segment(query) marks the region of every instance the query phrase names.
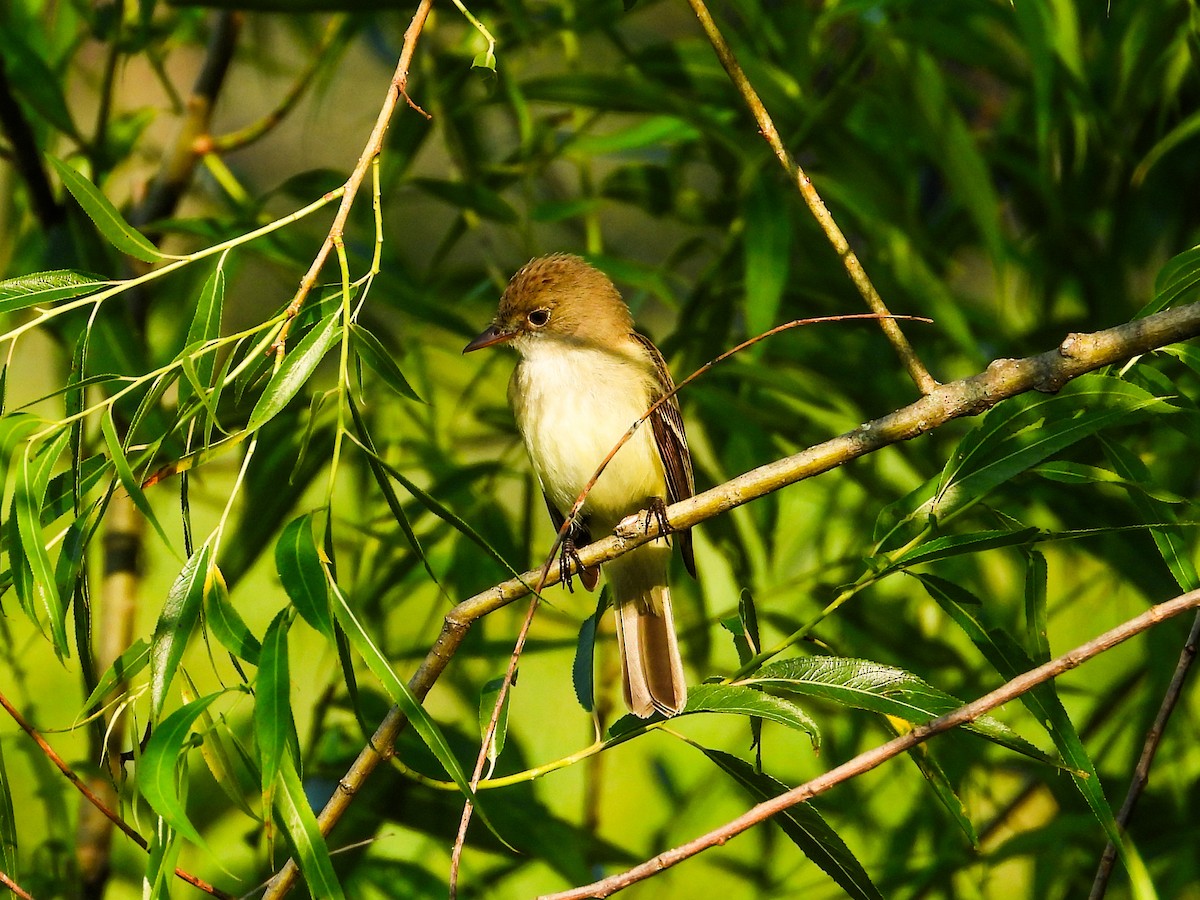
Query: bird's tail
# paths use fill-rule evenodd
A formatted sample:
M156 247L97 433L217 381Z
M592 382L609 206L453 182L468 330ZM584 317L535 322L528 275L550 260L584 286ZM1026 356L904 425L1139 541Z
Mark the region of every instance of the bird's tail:
M669 716L681 711L686 702L686 683L674 623L667 577L670 548L662 545L647 545L606 564L605 569L612 590L616 619L618 645L621 654L625 702L634 715L645 718L657 711Z

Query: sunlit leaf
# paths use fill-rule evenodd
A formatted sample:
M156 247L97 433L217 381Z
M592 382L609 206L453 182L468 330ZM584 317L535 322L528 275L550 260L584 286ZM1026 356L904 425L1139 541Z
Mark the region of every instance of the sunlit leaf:
M287 638L290 621L289 611L285 609L275 616L264 637L255 687L254 720L264 798L272 793L283 757L288 754L287 742L289 734L293 728L290 698L290 682Z
M203 600L205 585L210 569L211 545L205 542L187 561L170 589L162 609L154 632L151 649L151 688L152 714L156 720L161 714L168 690L198 619Z
M103 236L119 251L145 262L153 262L166 257L145 236L129 225L113 205L93 184L64 162L52 156L46 157L61 178L64 185L95 224Z
M12 312L35 306L51 306L57 301L76 298L96 291L111 284L92 275L70 270L54 270L22 276L0 281L0 314Z
M504 678L500 676L486 682L481 693L478 714L481 740L487 735L489 726ZM491 739L487 746L487 757L494 764L503 750L507 733L509 706L512 694L511 688L505 695L496 726Z
M275 545L275 558L276 568L285 591L298 612L309 625L328 638L333 637L333 626L326 577L312 531L312 513L295 518L286 526Z
M255 431L279 413L300 390L339 336L341 310L335 310L328 315L303 338L285 357L279 369L271 378L255 406L246 425L246 431Z
M413 400L424 403L407 381L395 362L393 356L371 332L356 324L351 324L350 329L352 345L362 360L383 379L386 384L399 394Z
M214 564L210 570L210 576L205 583L204 598L205 621L208 629L229 652L255 666L259 664L261 645L230 601L228 589L220 569Z
M278 789L274 794L274 804L280 823L296 853L296 861L306 882L311 896L336 900L344 897L342 887L333 869L328 847L318 825L307 794L290 754L284 753L280 761Z
M191 743L189 737L193 724L203 711L225 692L215 692L185 705L161 721L153 731L140 760L138 768L138 784L142 794L155 812L180 834L199 846L205 846L205 842L187 815L180 791L180 785L186 783L186 752Z

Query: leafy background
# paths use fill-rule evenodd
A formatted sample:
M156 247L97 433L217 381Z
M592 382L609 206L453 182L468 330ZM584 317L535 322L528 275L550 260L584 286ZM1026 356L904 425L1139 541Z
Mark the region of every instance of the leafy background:
M56 269L134 280L146 271L78 206L90 182L159 246L188 264L117 293L100 308L48 315L29 304L29 281L0 285L11 352L5 371L4 565L2 690L78 771L102 781L103 719L84 721L103 641L123 632L164 651L123 685L115 706L127 759L117 807L147 837L172 824L149 856L118 836L107 876L90 876L78 797L23 733L3 728L5 870L36 897L165 893L170 860L239 895L267 877L306 835L294 818L263 824L263 784L277 809L322 803L392 701L362 641L338 644L331 616L350 607L379 652L405 678L430 646L450 605L542 560L552 536L503 399L511 358L458 351L488 321L507 276L530 256L559 249L585 253L613 277L680 377L744 338L793 317L861 311L839 262L763 143L685 5L480 1L469 9L497 45L449 4L438 4L416 50L409 89L416 105L394 118L378 168L382 230L378 274L351 291L356 333L342 356L343 296L332 260L290 335L285 372L308 377L292 397L253 340L198 345L275 324L328 229L332 206L252 241L239 239L336 189L359 155L398 54L408 13L244 2L244 15L187 4L15 1L0 9L5 136L0 146L0 272L8 279ZM1192 3L733 2L713 9L752 81L893 310L935 319L905 330L942 382L1131 318L1147 304L1195 300L1194 256L1163 264L1198 242L1196 10ZM673 579L693 683L739 668L735 637L754 610L764 647L776 646L836 599L843 602L785 656L871 660L966 700L1007 678L997 646L1038 662L1195 584L1196 351L1186 345L1078 383L1058 396L1021 398L706 522L696 533L700 580ZM1117 807L1189 626L1167 623L1060 681L1038 712L1010 704L998 717L1043 751L1066 751L1059 700L1099 778L1081 778L964 732L844 785L813 804L869 874L837 882L814 862L834 841L768 825L634 889L634 896L686 896L1078 896L1088 889L1105 838L1103 797ZM781 709L752 749L749 719L692 716L659 728L537 779L482 792L483 810L511 853L477 820L464 859L463 896L526 896L584 882L735 817L768 782L798 783L908 727L872 699L864 710L776 662ZM875 325L851 323L795 330L758 345L689 387L681 397L702 488L909 403L916 393ZM442 896L462 794L429 785L450 763L408 730L393 767L377 772L331 839L335 877L348 897ZM570 678L578 633L596 598L552 590L537 617L513 697L498 775L561 759L592 744L596 730ZM1134 875L1114 879L1113 896L1197 897L1197 705L1192 692L1173 718L1129 838ZM455 758L468 771L478 749L480 695L505 666L523 611L513 606L479 622L425 705ZM161 525L144 529L138 606L123 618L101 594L102 541L135 498ZM191 155L185 106L198 73L226 48L233 54L212 106L216 153ZM345 233L349 278L366 276L377 248L367 185ZM620 717L615 651L605 622L595 650L600 728ZM42 562L63 586L60 651L30 573ZM123 382L186 358L194 368L114 396ZM370 437L389 476L345 436L334 450L339 425ZM317 545L333 563L345 609L326 592ZM58 509L29 501L39 461ZM191 470L136 485L205 445ZM185 643L170 611L204 607ZM50 542L78 518L87 549ZM304 874L315 885L323 872L319 843ZM53 429L86 406L79 430ZM277 125L262 120L294 91ZM231 240L228 255L198 255Z

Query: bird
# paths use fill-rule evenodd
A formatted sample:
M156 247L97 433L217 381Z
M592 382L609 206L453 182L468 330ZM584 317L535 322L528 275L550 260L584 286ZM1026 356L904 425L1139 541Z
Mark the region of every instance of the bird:
M675 387L663 356L650 339L636 332L630 310L609 277L575 254L557 253L531 260L514 274L503 293L493 322L464 348L463 353L505 343L520 354L508 387L508 400L555 527L560 529L589 479L634 422ZM671 547L668 539L646 543L603 565L615 612L625 703L640 718L678 714L686 704L687 688L675 626L668 575ZM664 505L694 495L694 474L680 407L672 394L607 464L568 530L563 572L575 546L612 531L621 520L642 510L651 510L665 526ZM674 533L688 572L696 577L690 530ZM577 566L583 586L594 590L600 573Z

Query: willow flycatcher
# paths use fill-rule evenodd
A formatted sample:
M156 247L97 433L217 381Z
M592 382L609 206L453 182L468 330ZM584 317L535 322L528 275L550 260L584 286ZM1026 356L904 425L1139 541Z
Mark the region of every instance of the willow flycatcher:
M608 277L575 255L557 254L532 260L513 276L502 296L493 324L466 346L464 353L507 341L521 355L509 385L509 400L555 527L560 527L595 470L633 423L674 386L662 356L650 340L635 332L629 309ZM679 713L686 701L686 686L674 624L668 580L669 544L651 542L604 564L616 614L626 705L638 717ZM692 466L679 406L673 397L658 407L646 427L639 428L609 463L587 497L567 536L580 545L613 530L625 516L692 496L694 489ZM686 567L696 575L689 531L677 535ZM578 573L588 590L594 589L599 574L593 569Z

